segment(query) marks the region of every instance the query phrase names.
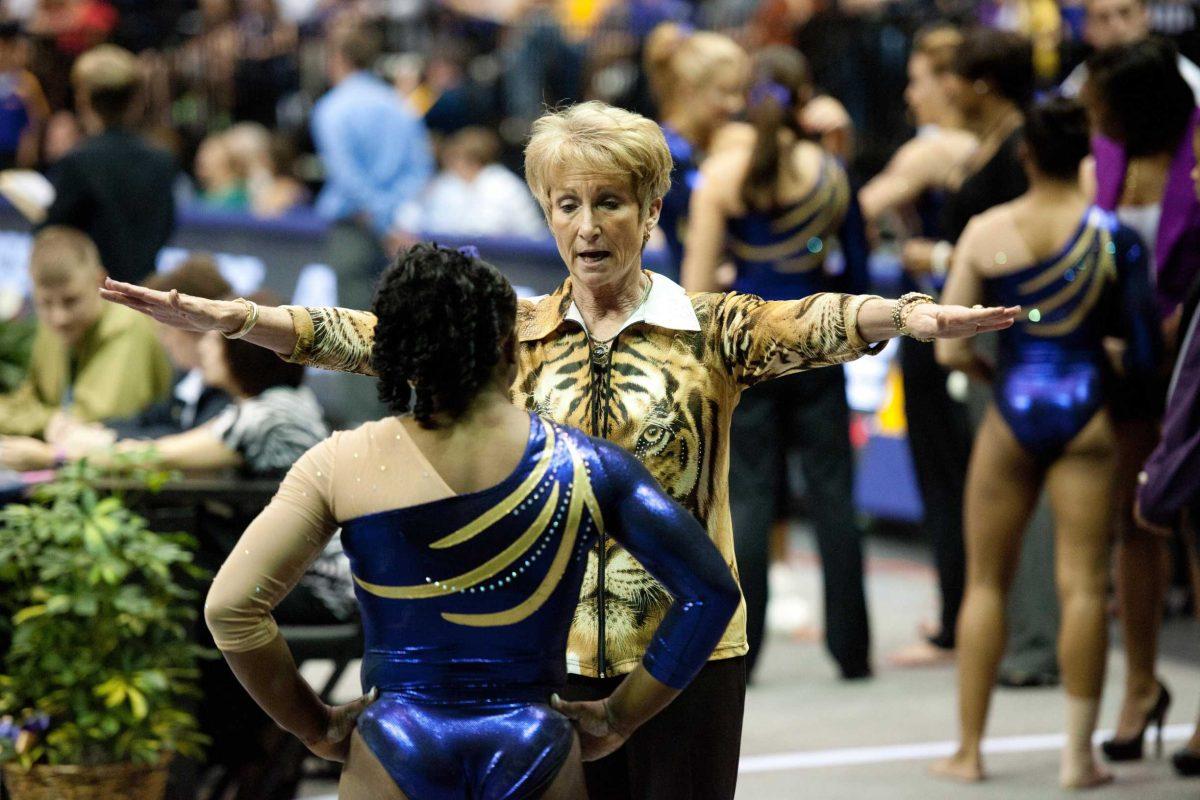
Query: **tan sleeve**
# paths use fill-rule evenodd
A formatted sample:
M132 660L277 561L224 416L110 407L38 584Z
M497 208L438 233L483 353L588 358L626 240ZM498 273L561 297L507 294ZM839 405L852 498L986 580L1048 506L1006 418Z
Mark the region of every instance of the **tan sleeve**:
M313 447L293 466L270 503L249 526L217 574L205 603L205 619L219 650L238 652L252 650L271 642L278 630L271 612L295 586L311 564L322 551L338 527L330 498L331 479L335 438L330 438Z
M847 362L866 354L877 354L887 342L868 344L859 334L857 322L860 307L875 296L831 293L819 293L794 301L765 301L755 295L727 293L717 299L713 318L718 352L736 381L746 386L765 380L813 368Z
M329 307L284 306L291 316L297 341L292 353L284 360L323 369L374 376L370 363L376 317L368 312Z

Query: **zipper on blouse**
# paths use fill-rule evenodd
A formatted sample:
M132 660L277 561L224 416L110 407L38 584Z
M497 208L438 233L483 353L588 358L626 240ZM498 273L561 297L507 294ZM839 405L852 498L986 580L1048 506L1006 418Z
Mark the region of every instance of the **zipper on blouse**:
M589 340L591 351L591 367L595 376L591 383L597 392L591 405L591 425L593 429L593 435L607 439L609 434L608 398L612 348L616 341L615 337L607 342L596 342ZM607 678L605 642L606 635L605 608L606 535L602 533L598 539L597 614L598 629L597 634L597 662L599 679Z

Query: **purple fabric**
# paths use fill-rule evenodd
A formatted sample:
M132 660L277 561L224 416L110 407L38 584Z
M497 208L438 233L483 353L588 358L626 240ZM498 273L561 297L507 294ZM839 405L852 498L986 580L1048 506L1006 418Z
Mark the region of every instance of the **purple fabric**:
M1164 418L1162 438L1143 468L1147 479L1139 488L1138 497L1142 513L1148 521L1163 525L1171 525L1182 511L1200 496L1200 330L1200 312L1195 312L1189 325L1173 378Z
M1167 318L1183 300L1188 288L1200 270L1200 207L1190 173L1196 164L1192 143L1197 124L1200 120L1200 109L1196 109L1170 165L1162 202L1162 213L1157 239L1153 244L1155 260L1155 291L1160 313ZM1097 187L1096 202L1102 209L1116 211L1123 188L1128 162L1122 145L1097 134L1092 141L1092 151L1095 158Z

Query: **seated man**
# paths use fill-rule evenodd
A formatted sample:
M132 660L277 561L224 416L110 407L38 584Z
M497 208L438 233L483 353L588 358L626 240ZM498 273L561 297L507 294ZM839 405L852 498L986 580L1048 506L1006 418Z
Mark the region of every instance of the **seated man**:
M45 434L51 444L65 448L68 452L91 449L111 444L118 439L151 439L179 433L201 425L218 415L231 402L228 394L204 380L200 358L201 334L156 324L156 332L176 373L170 395L132 416L105 420L101 423L85 423L64 415ZM207 254L191 255L170 272L154 274L144 283L147 287L168 292L172 290L209 299L229 299L233 293L231 286L221 275L214 260Z
M105 275L94 243L81 231L60 225L43 229L34 239L29 266L34 307L38 321L27 377L21 386L0 398L0 433L42 437L55 414L63 410L86 422L136 413L168 392L172 373L151 321L140 314L102 302L97 290Z

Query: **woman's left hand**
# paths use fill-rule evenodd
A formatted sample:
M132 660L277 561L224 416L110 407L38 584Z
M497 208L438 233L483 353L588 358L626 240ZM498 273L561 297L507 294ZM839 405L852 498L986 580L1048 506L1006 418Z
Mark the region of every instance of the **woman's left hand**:
M345 761L349 752L351 735L356 725L357 718L378 696L378 689L373 688L370 692L347 704L328 708L328 720L324 736L314 741L305 743L308 749L315 755L327 760L341 763Z
M966 338L982 333L1006 329L1014 323L1021 310L1020 306L1009 307L969 308L964 306L921 303L912 308L905 321L908 330L913 337L920 339L943 339Z

